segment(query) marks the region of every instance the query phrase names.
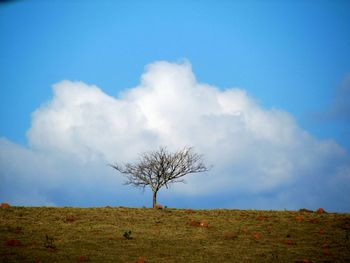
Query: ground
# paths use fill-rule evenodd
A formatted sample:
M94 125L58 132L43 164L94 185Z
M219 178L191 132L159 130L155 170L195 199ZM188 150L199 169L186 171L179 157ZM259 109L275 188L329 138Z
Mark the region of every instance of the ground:
M157 263L168 262L315 262L350 262L350 214L328 213L319 213L307 211L268 211L246 210L202 210L127 208L122 207L84 208L21 207L0 208L0 262L153 262Z

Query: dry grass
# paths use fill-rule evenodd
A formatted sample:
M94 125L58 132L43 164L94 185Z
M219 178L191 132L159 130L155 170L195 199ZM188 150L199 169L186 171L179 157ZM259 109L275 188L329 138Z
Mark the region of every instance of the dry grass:
M262 262L350 262L350 214L322 214L291 211L191 210L165 209L161 210L128 208L62 208L40 207L36 208L22 207L12 207L0 210L0 262L137 262L138 260L148 262ZM129 240L124 236L124 232L132 231Z

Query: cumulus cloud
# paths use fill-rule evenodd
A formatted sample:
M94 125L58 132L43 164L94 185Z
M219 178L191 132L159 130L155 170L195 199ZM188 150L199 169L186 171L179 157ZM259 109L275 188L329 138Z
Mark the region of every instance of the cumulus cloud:
M350 184L349 154L340 146L333 141L319 141L299 127L292 116L283 110L263 108L241 88L224 89L198 82L193 74L190 62L172 63L161 61L147 66L138 86L124 91L116 97L109 96L98 87L80 82L63 81L53 85L53 98L32 113L32 124L27 134L29 142L28 148L14 144L5 139L0 140L0 150L2 198L19 203L71 205L76 204L107 204L117 199L119 204L146 205L140 193L122 185L122 180L104 164L111 162L135 160L140 152L154 150L163 144L173 150L187 145L194 146L197 151L204 154L208 164L212 164L213 168L208 174L188 176L187 183L174 185L167 193L161 192L161 198L173 206L264 208L294 208L323 206L332 210L349 210L350 199L347 194Z

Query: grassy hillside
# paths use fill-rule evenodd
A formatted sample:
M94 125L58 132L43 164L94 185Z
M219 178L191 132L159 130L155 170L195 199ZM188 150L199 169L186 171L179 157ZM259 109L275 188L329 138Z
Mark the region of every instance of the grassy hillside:
M0 262L157 262L286 262L350 262L350 214L316 213L288 211L203 210L155 209L116 208L62 208L40 207L36 208L22 207L12 207L0 210Z

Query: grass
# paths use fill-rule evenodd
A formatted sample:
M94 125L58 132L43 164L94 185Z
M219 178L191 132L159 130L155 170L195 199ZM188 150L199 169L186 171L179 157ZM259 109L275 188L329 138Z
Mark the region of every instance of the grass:
M199 210L128 208L64 208L42 207L12 207L0 210L0 262L144 262L185 262L350 262L350 214L326 213L322 214L293 211L220 210Z

